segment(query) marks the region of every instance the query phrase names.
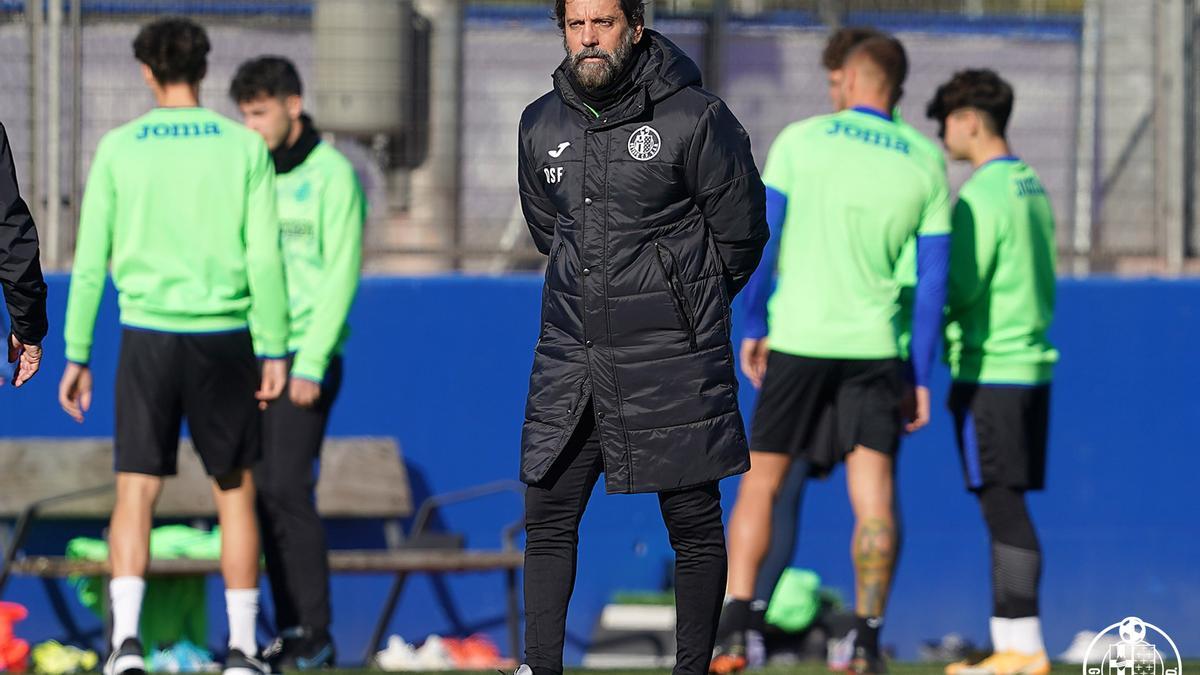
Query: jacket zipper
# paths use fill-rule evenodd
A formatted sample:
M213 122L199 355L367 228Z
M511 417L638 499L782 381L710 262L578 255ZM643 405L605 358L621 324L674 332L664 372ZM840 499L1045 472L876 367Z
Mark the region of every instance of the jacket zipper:
M676 256L672 249L664 246L665 250L672 261L673 278L678 286L678 291L681 302L694 338L696 319L694 309L682 281L678 277L678 272L680 265Z
M686 308L681 286L674 275L668 272L666 264L663 258L663 248L658 242L654 242L657 262L671 293L673 305L681 325L688 333L690 350L694 352L698 350L697 338L694 324L690 317L689 312ZM669 255L674 263L675 259L673 254L667 249Z
M586 385L586 379L581 381L578 390L574 405L568 408L568 414L573 415L578 415L582 413L581 409L584 404L584 393Z

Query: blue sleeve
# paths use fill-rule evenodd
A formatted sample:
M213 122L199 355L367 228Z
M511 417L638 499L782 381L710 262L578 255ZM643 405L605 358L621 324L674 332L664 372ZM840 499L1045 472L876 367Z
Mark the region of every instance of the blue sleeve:
M949 234L935 235L919 236L917 240L917 277L913 310L912 335L910 353L915 385L928 387L940 333L947 290L951 238Z
M744 324L744 338L759 339L766 337L768 332L767 305L775 286L775 277L779 254L779 243L787 207L787 197L782 193L772 188L766 187L766 216L770 234L760 262L743 292Z

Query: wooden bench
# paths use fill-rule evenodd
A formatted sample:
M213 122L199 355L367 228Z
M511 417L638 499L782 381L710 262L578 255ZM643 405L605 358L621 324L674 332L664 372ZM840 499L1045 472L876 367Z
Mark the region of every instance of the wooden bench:
M500 481L425 499L415 513L409 532L404 533L400 520L414 515L411 486L398 447L392 438L330 438L323 451L316 501L321 518L334 520L381 519L387 548L374 550L332 550L329 556L332 573L386 573L396 575L364 654L363 663L370 663L383 637L409 575L502 571L505 579L509 639L513 656L521 654L517 574L523 564L523 554L514 542L524 523L520 518L503 529L501 550L473 550L463 547L461 537L441 536L427 531L431 520L440 507L503 492L524 493L517 481ZM15 525L0 532L8 540L0 574L0 594L11 575L56 579L72 575L107 576L108 562L71 560L60 556L24 556L22 547L32 525L39 519L108 520L114 501L111 440L88 438L84 439L0 439L0 519L15 519ZM156 508L156 517L210 522L216 519L210 483L188 440L181 444L178 475L167 480ZM219 575L219 560L151 560L147 576Z

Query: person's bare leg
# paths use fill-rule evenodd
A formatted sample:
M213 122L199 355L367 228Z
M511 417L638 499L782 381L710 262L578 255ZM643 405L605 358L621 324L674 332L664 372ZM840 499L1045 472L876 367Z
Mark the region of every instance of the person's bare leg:
M221 569L227 589L249 589L258 587L259 571L259 533L255 510L255 490L251 470L245 468L214 480L213 493L221 529Z
M255 489L251 471L244 468L216 478L213 489L221 531L221 566L226 588L226 602L229 619L229 647L252 659L259 656L255 632L258 609L259 550L260 542L255 507Z
M709 673L726 674L742 671L748 664L749 654L746 634L755 625L754 592L757 575L769 547L772 525L771 521L775 499L791 461L790 455L751 451L750 456L751 469L741 477L738 494L731 516L727 533L728 565L725 600L717 629L717 643L709 668Z
M862 446L857 446L846 458L848 492L856 521L851 551L856 577L856 614L858 618L858 635L856 647L865 648L868 658L878 657L878 633L889 595L898 539L894 506L894 490L893 457Z
M860 616L883 616L890 588L897 537L894 513L893 461L890 456L858 445L846 458L848 492L856 521L852 545L852 554L856 575L856 613Z
M149 561L149 540L154 506L162 489L162 477L131 473L118 473L116 477L116 501L110 521L109 535L110 558L113 577L144 577Z
M728 529L729 571L726 592L728 597L740 600L752 600L758 571L769 547L771 531L771 517L776 495L791 463L791 455L776 453L751 452L751 468L741 479L737 498L731 516Z
M116 499L109 527L109 553L112 575L109 585L110 610L113 618L111 639L114 660L105 666L109 671L116 672L142 667L139 653L124 655L117 653L126 641L138 637L141 608L145 590L145 575L149 562L150 534L154 506L161 491L162 477L141 474L120 472L116 478ZM140 651L139 647L127 651Z

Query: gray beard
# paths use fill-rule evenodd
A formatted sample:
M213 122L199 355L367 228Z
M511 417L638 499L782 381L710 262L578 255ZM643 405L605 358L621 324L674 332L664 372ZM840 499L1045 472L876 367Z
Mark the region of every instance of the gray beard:
M572 55L564 40L564 46L571 60L571 68L578 82L589 91L607 87L617 75L622 71L631 55L634 43L634 31L632 26L624 35L620 43L613 52L608 52L597 46L584 48ZM604 59L599 63L584 63L583 59L597 57Z

